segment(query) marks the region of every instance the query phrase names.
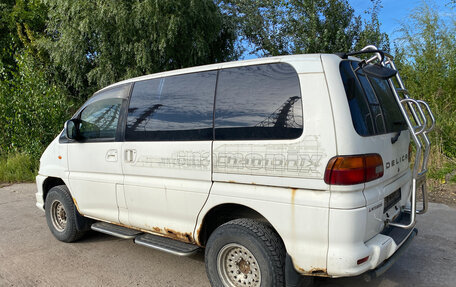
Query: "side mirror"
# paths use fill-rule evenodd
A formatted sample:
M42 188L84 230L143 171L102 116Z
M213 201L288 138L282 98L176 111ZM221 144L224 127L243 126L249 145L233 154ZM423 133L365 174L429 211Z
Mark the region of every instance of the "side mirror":
M80 138L80 134L79 129L80 121L76 119L72 119L67 121L66 120L64 127L65 132L65 136L69 139L73 140L77 140Z

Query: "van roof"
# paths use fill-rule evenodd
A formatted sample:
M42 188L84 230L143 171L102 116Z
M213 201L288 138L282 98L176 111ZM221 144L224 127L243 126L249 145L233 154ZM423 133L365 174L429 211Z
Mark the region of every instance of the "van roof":
M293 65L297 72L298 73L308 73L323 72L320 58L322 54L300 54L298 55L292 55L268 57L254 59L235 61L211 64L180 69L146 75L124 80L110 85L98 91L99 92L116 86L130 83L145 80L161 77L191 73L226 68L260 64L282 62L295 63L298 65ZM331 55L340 59L341 58L332 53Z

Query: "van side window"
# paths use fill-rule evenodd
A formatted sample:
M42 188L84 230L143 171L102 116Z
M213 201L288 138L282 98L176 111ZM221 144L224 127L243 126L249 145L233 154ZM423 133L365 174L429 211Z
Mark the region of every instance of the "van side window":
M86 140L99 140L103 139L105 141L114 141L116 136L118 122L123 99L119 98L110 98L112 99L107 99L96 101L86 106L79 115L81 121L80 128L80 136Z
M134 86L128 111L125 141L181 141L213 140L213 105L217 71L204 72L159 78L136 82Z
M303 117L300 87L298 76L293 67L285 63L276 63L263 65L245 66L220 70L217 88L215 115L215 140L256 140L289 139L298 138L303 132Z

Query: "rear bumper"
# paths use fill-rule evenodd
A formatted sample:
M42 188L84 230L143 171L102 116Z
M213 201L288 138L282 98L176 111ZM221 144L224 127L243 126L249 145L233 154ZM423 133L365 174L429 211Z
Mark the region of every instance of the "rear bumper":
M369 281L380 276L384 273L402 256L404 252L408 247L414 238L418 233L418 229L414 228L408 237L396 251L394 254L374 269L367 272L363 274L364 280Z
M382 261L373 269L371 269L359 274L347 274L344 276L355 276L360 275L364 280L368 282L380 276L385 273L388 269L392 267L395 262L402 256L413 240L418 233L418 229L414 228L408 234L405 238L395 250L393 254L387 258ZM294 267L290 256L287 253L286 260L285 269L286 287L294 287L301 286L304 276L299 273ZM380 257L380 253L386 253L384 252L380 252L380 248L373 248L378 251L372 254L373 259L381 260ZM377 235L383 237L387 237L394 242L394 238L386 236L382 234ZM365 243L370 247L374 247L373 241L369 243ZM371 259L371 264L364 266L368 268L374 264ZM331 277L341 277L339 276L331 276L331 274L327 274ZM386 246L384 250L389 250ZM379 242L377 239L375 242ZM388 240L382 242L388 242Z
M347 210L340 210L330 209L331 217L329 224L329 239L327 261L327 276L335 278L357 276L376 269L380 266L388 259L393 256L412 234L413 230L390 226L378 231L379 233L365 242L366 227L369 226L367 219L369 210L365 207L362 208ZM407 214L403 213L396 218L394 222L406 222L409 218Z

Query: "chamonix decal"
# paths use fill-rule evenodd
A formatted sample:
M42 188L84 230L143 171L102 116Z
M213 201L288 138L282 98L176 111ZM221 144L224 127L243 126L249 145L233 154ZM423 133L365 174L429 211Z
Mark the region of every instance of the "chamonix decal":
M318 136L308 136L298 143L288 144L261 144L257 143L249 144L226 144L219 147L214 150L213 166L216 173L227 173L257 175L291 177L322 178L322 160L326 155L323 151L318 141Z
M306 136L303 140L297 143L285 144L261 144L255 142L244 144L227 143L216 148L213 154L213 172L218 173L243 174L254 175L275 176L288 177L321 178L324 167L322 160L326 155L322 149L317 136ZM141 156L132 164L135 166L163 168L174 168L198 170L210 170L211 166L211 153L200 151L180 151L174 153L169 157L150 156L148 155Z

